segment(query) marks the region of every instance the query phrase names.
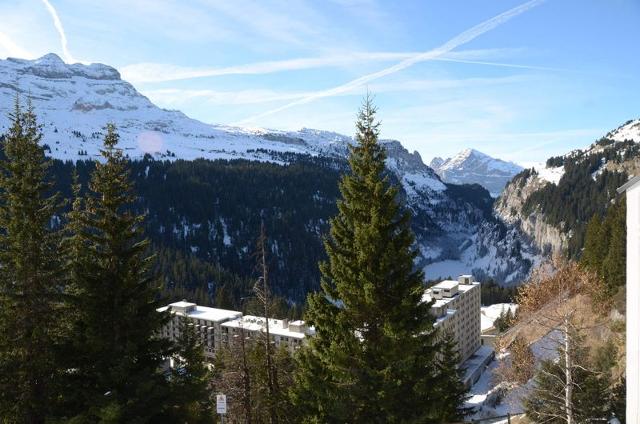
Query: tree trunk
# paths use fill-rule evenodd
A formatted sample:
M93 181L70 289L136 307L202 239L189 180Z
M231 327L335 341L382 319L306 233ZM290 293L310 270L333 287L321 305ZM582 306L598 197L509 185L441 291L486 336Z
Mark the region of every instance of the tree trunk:
M572 360L570 348L571 348L571 344L569 328L569 316L565 316L564 329L564 335L565 341L564 341L565 371L565 408L567 424L574 424L572 400L573 391L572 372Z

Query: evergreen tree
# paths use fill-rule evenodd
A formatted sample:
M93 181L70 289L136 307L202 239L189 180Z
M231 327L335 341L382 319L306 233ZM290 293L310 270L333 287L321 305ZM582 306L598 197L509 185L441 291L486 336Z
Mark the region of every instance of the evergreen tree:
M524 404L526 413L534 422L567 423L567 416L572 415L572 421L580 423L609 417L609 381L606 374L601 375L591 370L593 365L588 362L589 354L579 333L573 331L570 337L570 349L568 355L572 365L568 366L565 357L564 341L558 345L558 360L544 360L535 375L535 386L525 400ZM569 381L570 390L567 390L567 381ZM570 412L566 412L568 403ZM566 378L569 370L570 379Z
M430 304L421 302L424 290L422 273L414 269L413 235L410 229L410 215L398 204L398 189L391 185L385 173L386 150L378 143L379 125L375 120L375 109L368 96L359 114L357 124L356 145L350 147L349 162L351 173L343 176L339 186L343 197L338 201L338 215L331 220L330 236L324 241L328 259L321 264L321 292L308 296L307 320L315 326L316 334L298 356L298 370L292 394L293 400L306 422L340 422L363 423L390 422L437 422L458 415L459 397L450 393L445 397L440 389L458 378L455 367L442 367L437 355L445 350L433 326L434 320L430 313Z
M598 215L594 215L587 226L585 244L580 263L586 268L597 273L604 283L607 290L606 297L614 296L618 289L626 284L626 201L623 197L620 201L610 206L606 213L605 217L602 221Z
M607 215L608 227L610 231L610 239L607 252L602 263L602 268L601 275L608 287L610 294L613 295L619 287L624 287L626 283L626 202L623 197L620 203L610 208Z
M607 246L604 239L606 235L603 230L602 220L598 214L597 214L592 217L587 226L585 238L585 246L580 260L581 264L592 271L599 272L603 260L606 255L606 250Z
M439 399L442 403L439 409L432 414L438 422L455 422L460 421L461 416L471 412L471 409L461 407L468 398L467 392L462 382L465 371L463 368L458 367L459 355L457 345L453 334L449 332L441 334L441 340L442 346L436 358L436 361L439 372L444 377L435 388L438 392L435 397ZM452 376L457 376L457 378L452 378Z
M172 397L171 402L173 406L169 414L175 422L198 423L210 423L213 419L213 413L210 386L212 375L205 361L202 343L199 335L188 319L182 317L179 322L179 336L177 340L177 345L171 379L172 383Z
M65 338L61 297L64 286L58 255L60 234L50 228L60 205L56 195L50 196L51 186L47 179L49 163L40 144L41 131L31 104L23 112L17 98L15 108L10 116L11 125L2 145L4 156L0 164L0 268L0 422L41 423L52 416L60 388L59 348Z
M159 331L168 316L158 313L158 291L148 272L152 258L147 255L148 242L141 237L143 218L131 211L134 196L125 159L121 150L117 149L118 137L114 125L108 125L102 152L103 161L95 165L86 200L86 208L81 217L83 224L75 243L85 245L89 254L76 257L74 283L78 291L76 302L79 313L75 331L78 336L78 373L82 386L80 403L84 407L78 418L89 422L147 422L161 415L168 391L166 379L159 370L164 358L170 354L169 343L159 337Z

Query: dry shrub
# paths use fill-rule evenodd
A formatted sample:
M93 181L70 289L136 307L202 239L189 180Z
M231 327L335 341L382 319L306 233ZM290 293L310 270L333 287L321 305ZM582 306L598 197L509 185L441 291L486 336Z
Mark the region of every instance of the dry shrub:
M525 339L518 335L511 343L509 347L510 354L507 360L503 360L496 371L497 378L502 382L507 382L511 384L525 384L534 376L535 368L535 357L529 345Z
M527 316L538 311L552 302L562 302L578 294L585 294L591 298L594 311L600 314L608 312L611 306L611 301L606 293L604 282L596 273L586 270L574 261L569 261L559 256L555 256L550 263L545 264L534 270L528 282L519 289L515 299L519 306L518 312L520 316Z

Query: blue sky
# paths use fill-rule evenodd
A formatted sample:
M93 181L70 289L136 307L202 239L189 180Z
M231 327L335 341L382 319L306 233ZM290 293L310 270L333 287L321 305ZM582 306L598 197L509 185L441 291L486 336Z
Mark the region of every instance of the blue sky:
M528 2L507 0L386 1L380 0L269 1L163 0L1 0L0 5L0 57L13 56L34 58L53 51L69 62L101 62L117 67L127 79L159 106L180 110L204 122L285 129L316 128L353 134L355 112L367 88L377 97L383 137L399 139L409 150L418 150L427 162L434 156L449 156L468 146L524 165L586 145L627 120L640 117L640 0L552 0ZM512 15L494 19L512 9Z

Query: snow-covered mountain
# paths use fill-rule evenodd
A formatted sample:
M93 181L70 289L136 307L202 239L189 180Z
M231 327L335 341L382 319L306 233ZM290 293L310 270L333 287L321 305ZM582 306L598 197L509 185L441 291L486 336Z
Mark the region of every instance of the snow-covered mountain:
M508 162L498 159L492 157L474 149L469 148L460 152L451 158L445 159L437 157L432 160L430 165L441 178L445 182L456 184L471 184L476 183L481 185L487 189L493 197L497 197L505 186L513 177L524 168L512 162Z
M575 256L582 246L586 223L593 213L602 213L616 198L616 189L630 176L640 175L640 118L628 121L582 149L575 149L563 155L549 158L546 162L537 165L518 174L505 188L494 206L496 214L504 221L517 226L535 242L541 250L552 252L566 251Z
M121 139L121 146L129 157L135 160L148 154L157 159L243 159L281 163L296 154L345 158L351 137L320 130L281 131L258 128L242 128L207 124L190 118L181 112L160 109L122 78L116 69L102 64L66 64L54 53L35 60L9 59L0 61L0 132L4 132L9 124L7 114L13 107L16 93L30 97L43 126L44 140L52 157L65 160L98 158L105 123L116 123ZM516 283L528 273L531 263L537 260L536 251L514 227L508 227L491 215L491 204L477 205L477 192L473 200L466 199L464 190L449 188L434 171L424 163L417 152L410 153L398 141L386 140L389 168L401 182L414 215L414 225L420 252L420 261L430 279L472 271L479 277L488 276L507 283ZM500 167L498 160L481 166L478 158L476 167L498 175L510 167Z

